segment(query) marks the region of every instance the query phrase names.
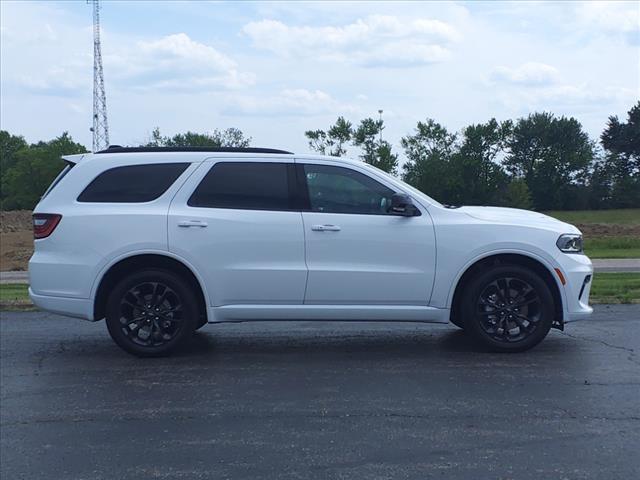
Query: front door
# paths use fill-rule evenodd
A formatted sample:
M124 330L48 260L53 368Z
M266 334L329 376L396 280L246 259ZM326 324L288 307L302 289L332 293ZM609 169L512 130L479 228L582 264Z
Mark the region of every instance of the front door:
M189 261L204 278L209 296L209 304L214 306L256 304L303 304L307 272L304 253L304 235L300 210L294 208L292 191L295 174L293 158L275 158L257 162L245 159L206 161L185 184L172 202L168 218L169 250Z
M364 169L334 162L297 159L297 166L300 183L307 186L308 198L308 211L303 212L306 246L306 261L309 272L304 304L373 305L427 305L430 299L435 270L435 240L432 222L428 213L422 206L420 216L406 217L389 214L388 209L394 189L381 178L374 178Z

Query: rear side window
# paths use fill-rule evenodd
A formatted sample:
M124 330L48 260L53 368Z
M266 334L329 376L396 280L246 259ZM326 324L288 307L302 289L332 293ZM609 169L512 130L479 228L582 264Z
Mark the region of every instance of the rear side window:
M292 203L289 188L289 168L294 166L284 163L248 162L221 162L215 164L205 176L188 201L188 206L197 207L262 210L291 210Z
M51 184L44 193L41 198L45 198L58 184L69 172L75 164L70 162L65 162L65 167L61 171L56 177Z
M163 194L188 167L189 163L163 163L159 164L132 165L113 168L105 171L95 178L78 197L78 202L94 202L135 203L148 202L156 199Z

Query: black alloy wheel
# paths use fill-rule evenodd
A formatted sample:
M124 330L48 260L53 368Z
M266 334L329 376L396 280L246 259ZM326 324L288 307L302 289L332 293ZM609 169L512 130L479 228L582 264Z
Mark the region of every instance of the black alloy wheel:
M138 356L158 356L168 354L195 330L198 319L197 305L196 300L187 283L179 277L169 272L161 270L147 270L135 273L120 281L112 291L107 301L107 313L106 317L108 330L114 341L122 348L128 352Z
M120 302L120 327L123 333L131 342L146 347L160 346L169 342L179 333L184 324L183 319L182 300L168 285L158 282L146 282L135 286L127 291Z
M548 285L535 271L519 265L502 265L498 264L476 275L467 285L460 301L461 320L464 324L465 329L485 346L495 351L513 352L526 350L538 344L548 333L554 320L555 312L554 300Z
M527 282L519 278L509 277L500 277L488 284L479 296L477 304L477 313L480 325L487 335L498 341L505 342L518 342L532 334L539 324L541 317L541 299L535 289Z

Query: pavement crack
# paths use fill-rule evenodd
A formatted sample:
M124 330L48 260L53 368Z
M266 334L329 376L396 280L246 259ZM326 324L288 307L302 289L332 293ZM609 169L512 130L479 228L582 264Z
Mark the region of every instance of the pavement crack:
M628 352L635 355L635 349L611 344L603 340L594 339L583 337L576 336L565 332L561 332L561 334L577 340L587 341L588 342L601 344L607 347Z

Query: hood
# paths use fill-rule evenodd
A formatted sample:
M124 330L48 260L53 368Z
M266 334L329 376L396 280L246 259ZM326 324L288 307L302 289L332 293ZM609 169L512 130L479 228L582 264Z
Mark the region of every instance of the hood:
M576 227L544 214L537 212L512 208L496 207L472 206L463 206L457 210L477 219L490 222L519 224L520 225L536 226L556 230L561 233L580 233Z

